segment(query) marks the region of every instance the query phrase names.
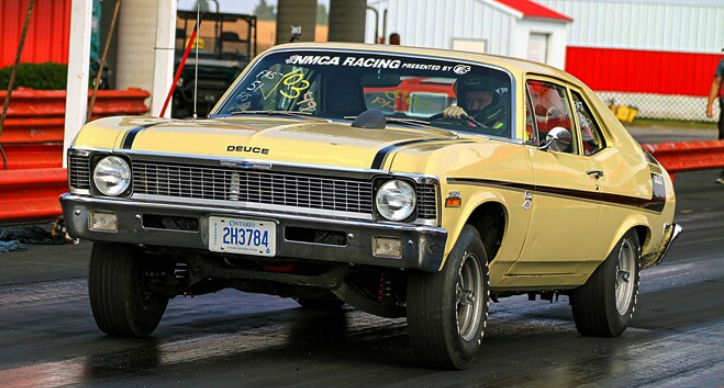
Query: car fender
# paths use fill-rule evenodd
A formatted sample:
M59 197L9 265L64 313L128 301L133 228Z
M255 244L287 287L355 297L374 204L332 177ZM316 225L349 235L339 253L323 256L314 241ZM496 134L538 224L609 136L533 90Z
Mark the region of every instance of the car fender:
M493 256L489 257L490 262L499 261L516 261L526 237L530 219L530 211L526 210L521 206L516 206L519 197L523 198L523 193L511 191L493 190L479 190L469 189L460 191L463 199L463 206L457 211L447 207L444 217L453 221L443 222L449 233L448 243L446 247L443 265L465 226L474 216L475 211L486 205L493 204L503 209L504 225L502 232L502 240L499 251ZM510 225L522 225L522 226L515 228L516 233L511 233ZM464 195L469 192L469 196Z
M614 233L610 236L610 240L608 242L608 249L606 249L606 255L601 258L601 263L610 254L624 235L631 229L643 227L646 231L645 238L642 239L640 233L638 233L640 240L640 245L643 249L648 244L651 237L651 226L648 217L640 213L632 213L622 220L619 226Z

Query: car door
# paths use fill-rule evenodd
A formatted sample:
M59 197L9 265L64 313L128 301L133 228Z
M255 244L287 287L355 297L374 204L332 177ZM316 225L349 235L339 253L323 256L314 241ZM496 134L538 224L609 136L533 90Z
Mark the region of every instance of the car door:
M519 273L532 272L569 273L573 267L539 266L535 264L557 262L565 265L589 259L590 248L601 212L599 175L592 160L582 154L581 137L574 118L569 92L565 86L552 80L542 79L529 79L526 84L528 99L534 117L532 131L537 132L530 137L541 145L545 143L547 133L557 127L563 127L571 133L572 139L570 146L559 152L551 148L544 149L534 146L528 147L535 177L535 186L530 194L531 208L531 222L518 265L513 269Z
M635 152L636 145L622 146L624 141L634 141L625 139L619 139L619 146L614 146L604 126L600 113L586 96L586 92L572 86L570 90L576 118L580 130L583 155L592 161L596 170L603 174L598 181L602 197L601 216L595 233L598 237L591 245L590 255L601 260L608 255L613 241L619 239L616 235L625 219L630 217L632 210L638 206L644 210L653 210L644 205L649 199L665 197L665 188L656 173L650 171L645 165L641 165L640 155ZM649 206L656 206L649 202Z

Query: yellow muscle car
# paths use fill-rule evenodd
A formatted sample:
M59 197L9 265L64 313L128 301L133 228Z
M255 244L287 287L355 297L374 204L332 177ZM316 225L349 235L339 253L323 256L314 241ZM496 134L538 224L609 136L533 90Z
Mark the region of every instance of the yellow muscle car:
M462 369L469 365L480 348L491 300L520 293L547 300L567 294L578 331L584 335L618 337L631 321L637 299L640 271L660 262L681 228L673 222L675 201L671 178L655 159L643 151L591 90L565 72L524 60L411 47L344 44L291 44L274 47L256 58L218 102L208 119L179 120L145 117L112 117L86 124L69 150L69 192L60 198L71 237L93 240L88 285L93 316L102 332L118 336L148 336L156 329L170 298L179 295L199 295L227 288L294 298L302 307L332 309L346 304L382 317L407 317L411 346L420 362L438 368Z

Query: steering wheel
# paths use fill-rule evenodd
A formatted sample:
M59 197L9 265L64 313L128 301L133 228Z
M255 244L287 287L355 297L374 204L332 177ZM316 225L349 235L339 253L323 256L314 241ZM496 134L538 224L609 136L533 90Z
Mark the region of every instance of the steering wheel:
M471 126L481 127L485 128L489 128L489 127L478 121L471 116L463 114L456 118L454 117L447 117L442 113L438 113L433 115L428 118L429 121L442 120L452 120L466 122L472 124Z

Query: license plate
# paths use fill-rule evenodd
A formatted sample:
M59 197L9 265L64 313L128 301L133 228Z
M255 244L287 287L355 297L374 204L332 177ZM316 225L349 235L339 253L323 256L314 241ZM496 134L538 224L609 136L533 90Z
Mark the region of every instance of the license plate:
M272 221L252 219L234 218L212 216L209 220L209 250L219 252L227 252L231 253L270 257L275 256L276 246L276 224Z

